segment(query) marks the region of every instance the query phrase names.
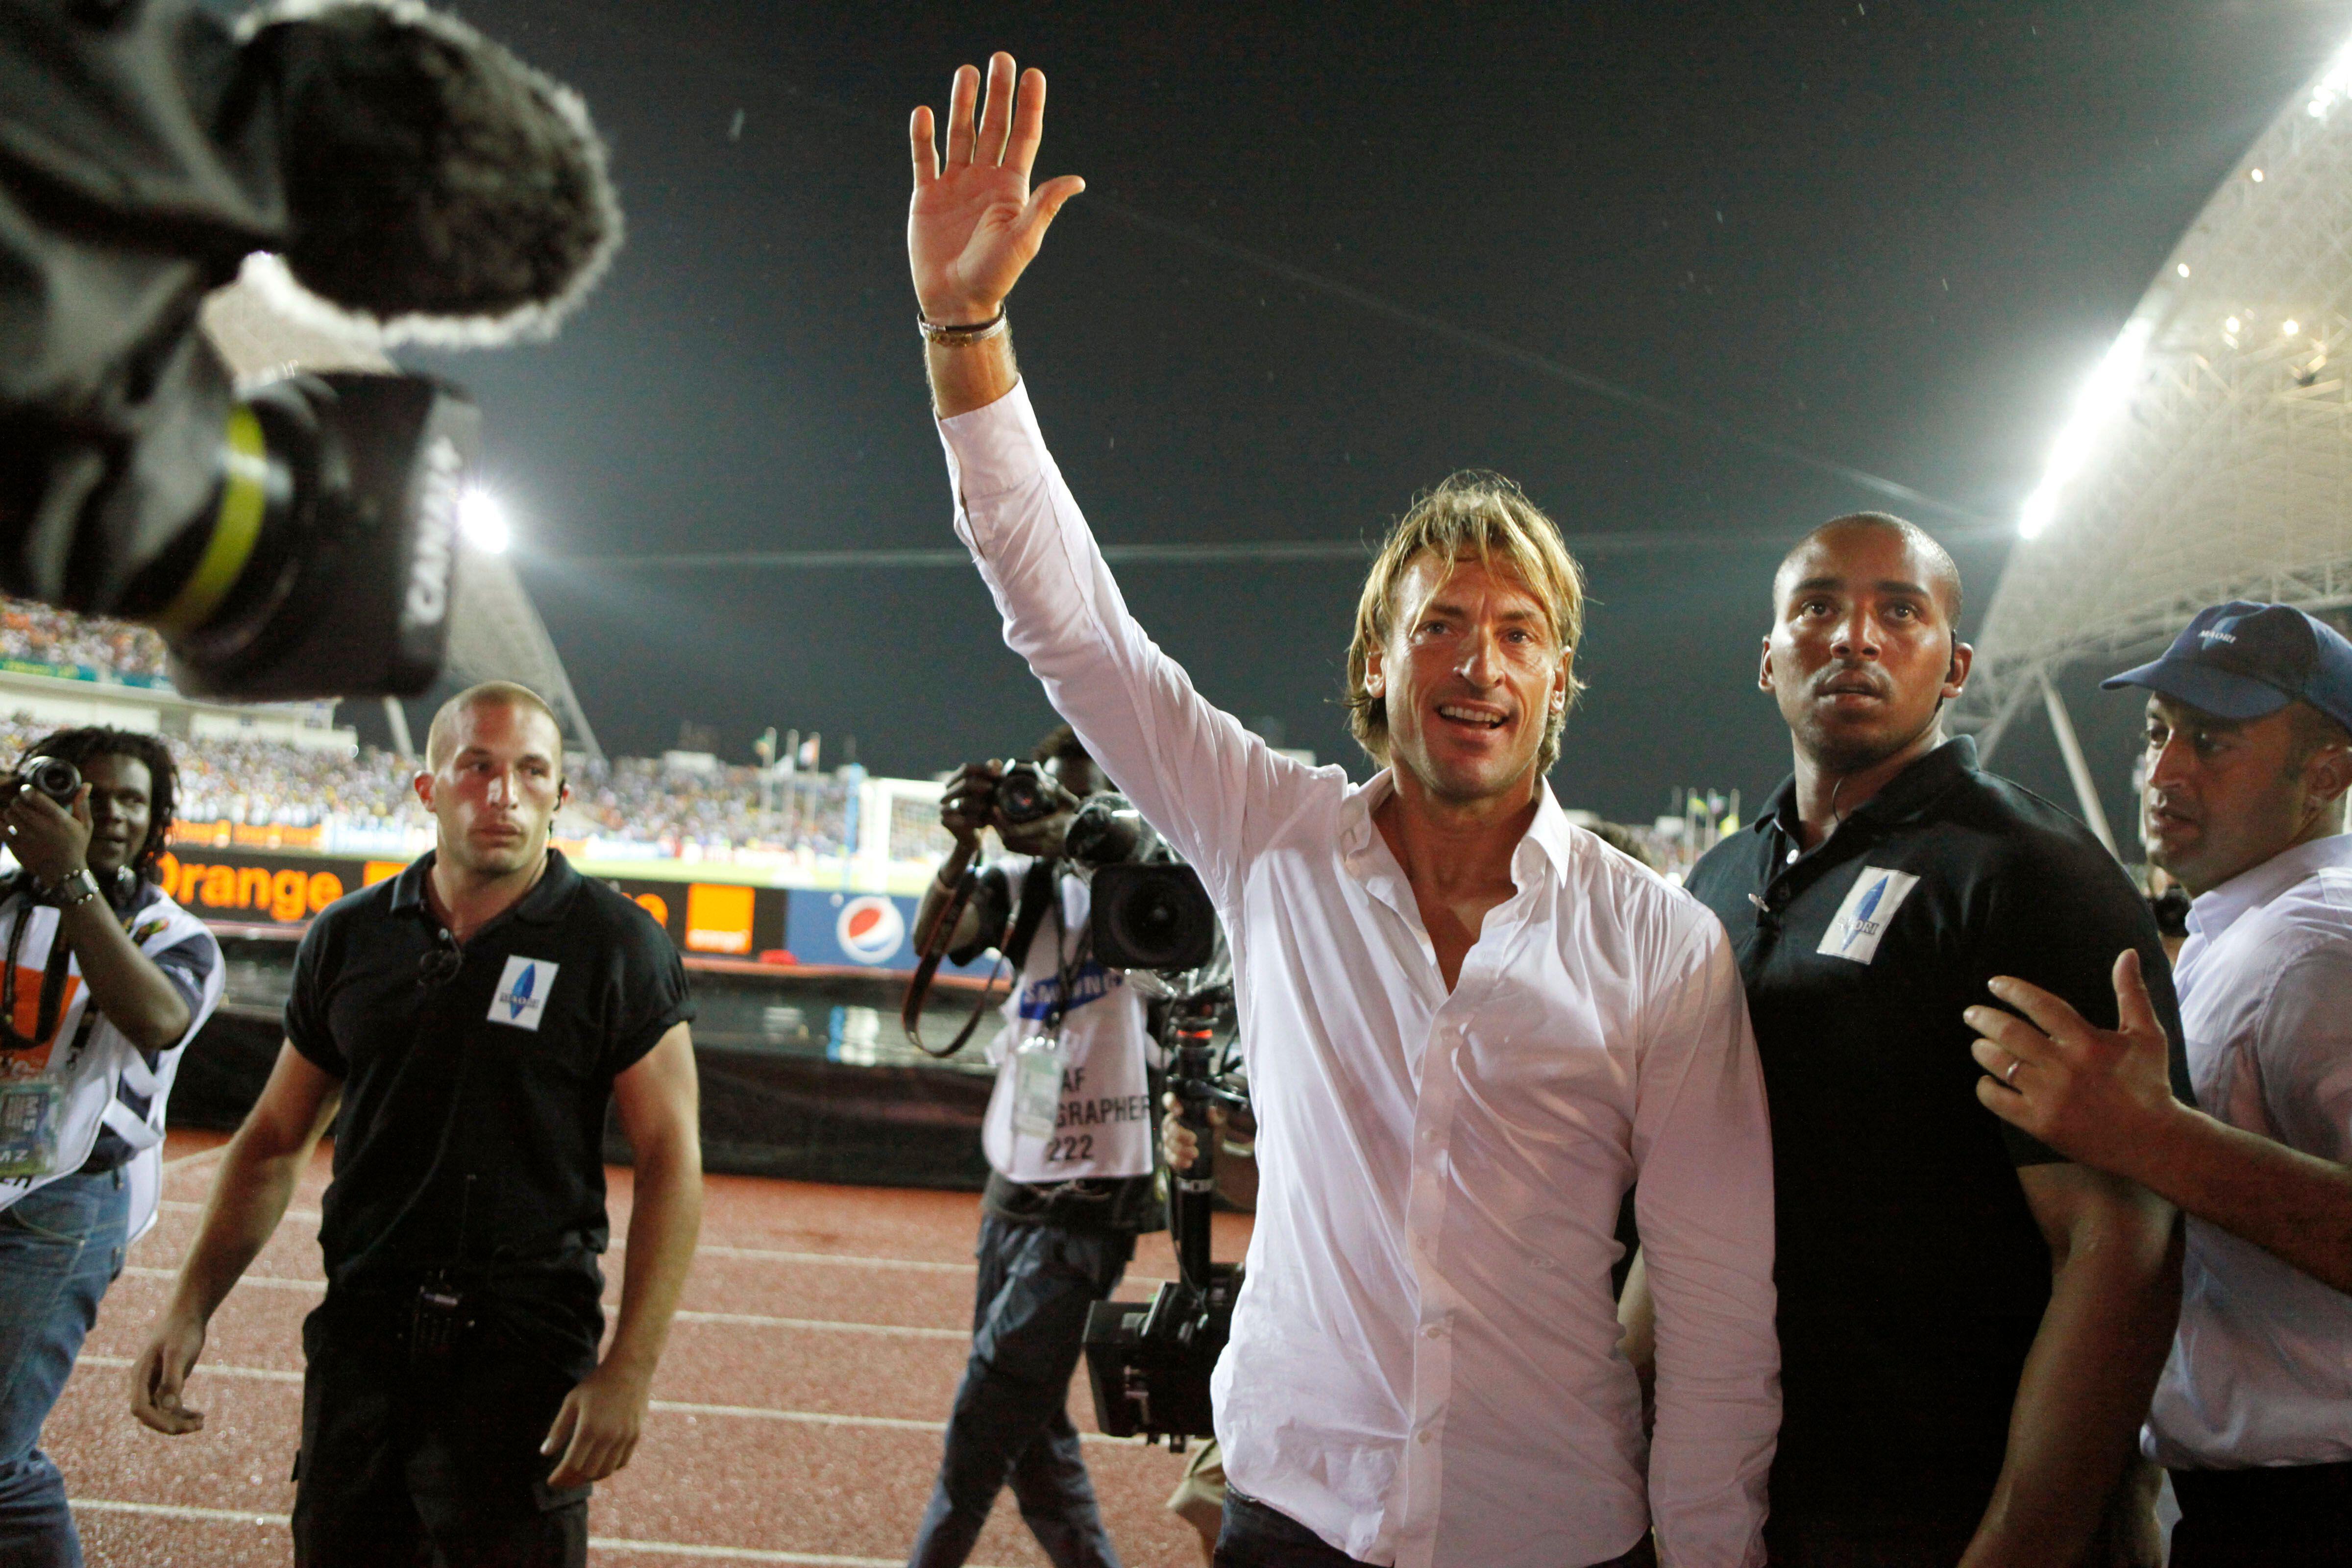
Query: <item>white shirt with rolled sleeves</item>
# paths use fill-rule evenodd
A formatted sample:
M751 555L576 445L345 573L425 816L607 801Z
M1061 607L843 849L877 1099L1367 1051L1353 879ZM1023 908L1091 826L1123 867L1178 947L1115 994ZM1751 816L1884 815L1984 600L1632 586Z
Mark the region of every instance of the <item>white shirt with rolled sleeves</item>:
M2196 898L2176 973L2186 1054L2198 1105L2219 1120L2330 1162L2352 1162L2352 837L2336 836L2297 846ZM2262 1249L2192 1215L2188 1219L2181 1311L2173 1350L2156 1392L2142 1446L2149 1457L2176 1468L2227 1468L2352 1462L2352 1300Z
M1260 1194L1246 1282L1213 1387L1230 1482L1358 1559L1405 1568L1570 1568L1629 1551L1654 1519L1665 1562L1681 1568L1760 1564L1764 1492L1779 1415L1770 1163L1765 1100L1737 968L1719 924L1695 900L1569 823L1548 790L1512 864L1517 893L1488 915L1449 995L1403 873L1370 819L1389 778L1354 788L1337 766L1314 771L1277 754L1207 701L1132 620L1018 387L992 405L941 422L962 535L1005 616L1006 636L1112 779L1200 871L1227 927L1259 1130ZM1637 1211L1659 1312L1657 1417L1645 1467L1636 1379L1619 1350L1609 1276L1621 1194L1638 1176Z

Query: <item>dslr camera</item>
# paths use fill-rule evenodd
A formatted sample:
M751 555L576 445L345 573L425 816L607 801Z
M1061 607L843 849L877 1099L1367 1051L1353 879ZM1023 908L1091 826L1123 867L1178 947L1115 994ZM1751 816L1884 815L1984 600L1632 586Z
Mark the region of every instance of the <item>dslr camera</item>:
M996 810L1007 824L1024 826L1051 816L1067 796L1055 778L1034 761L1020 761L1007 766L996 784L993 800Z
M37 755L26 758L15 773L0 776L0 805L11 804L24 789L31 788L70 813L83 781L75 764L61 758Z
M165 636L184 689L252 698L420 692L437 675L447 637L458 498L478 455L478 415L461 391L425 376L393 374L300 375L240 393L199 326L204 298L238 275L277 279L289 310L391 342L494 342L549 330L602 272L621 235L603 150L577 98L459 23L415 4L287 0L233 25L199 0L0 0L0 591L153 626Z

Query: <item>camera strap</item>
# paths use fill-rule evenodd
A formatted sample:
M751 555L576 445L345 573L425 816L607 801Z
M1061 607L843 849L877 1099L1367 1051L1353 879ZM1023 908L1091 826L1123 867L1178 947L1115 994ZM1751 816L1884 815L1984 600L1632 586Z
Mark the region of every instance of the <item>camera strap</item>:
M1022 886L1011 931L999 947L999 958L963 1026L945 1048L934 1048L921 1038L920 1023L923 1005L955 930L979 888L979 873L968 868L959 875L951 896L925 935L915 971L902 997L901 1022L907 1039L918 1048L939 1060L953 1057L969 1043L983 1017L1003 1002L1009 990L998 991L997 983L1009 965L1013 987L1018 985L1021 969L1049 902L1055 902L1056 862L1042 858L1033 862Z
M55 1035L64 1005L67 973L72 954L61 926L52 936L38 997L35 1031L29 1038L16 1029L18 959L33 905L26 899L16 910L8 940L4 968L0 968L0 1051L21 1052L34 1050Z

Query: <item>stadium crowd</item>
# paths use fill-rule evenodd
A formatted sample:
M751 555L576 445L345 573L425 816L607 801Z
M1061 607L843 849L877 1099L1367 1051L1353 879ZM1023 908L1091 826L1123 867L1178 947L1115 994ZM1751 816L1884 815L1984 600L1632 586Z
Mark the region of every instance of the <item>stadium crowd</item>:
M86 617L31 601L10 598L0 600L0 658L82 668L97 679L160 678L166 674L166 650L161 636L148 628L98 617Z
M776 784L764 805L757 769L728 766L701 773L667 766L656 759L623 758L572 763L572 797L561 825L567 836L661 846L669 856L691 847L700 855L740 849L838 855L846 837L848 785L816 776ZM309 828L331 824L361 830L426 829L432 821L413 790L414 765L388 751L362 744L353 755L263 739L205 737L173 742L180 770L179 819L184 823ZM14 757L53 726L20 710L0 717L0 750Z

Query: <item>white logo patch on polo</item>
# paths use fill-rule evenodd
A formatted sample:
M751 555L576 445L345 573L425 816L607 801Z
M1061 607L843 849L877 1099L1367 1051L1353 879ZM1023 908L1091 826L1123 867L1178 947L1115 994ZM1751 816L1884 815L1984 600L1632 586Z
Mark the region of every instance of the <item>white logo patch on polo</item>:
M1897 909L1920 879L1916 875L1864 865L1816 950L1820 953L1866 964L1872 962L1885 932Z
M537 1032L560 965L551 962L511 955L508 960L487 1015L490 1021Z

